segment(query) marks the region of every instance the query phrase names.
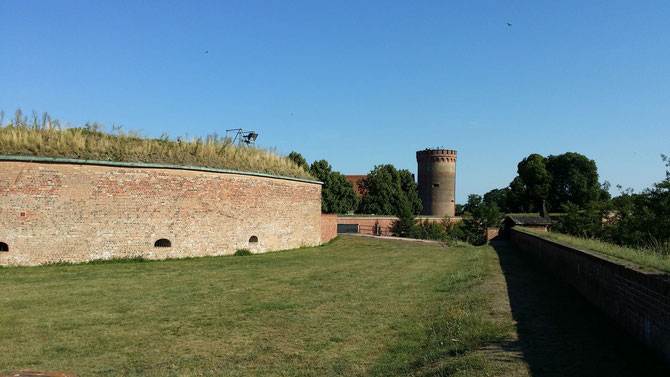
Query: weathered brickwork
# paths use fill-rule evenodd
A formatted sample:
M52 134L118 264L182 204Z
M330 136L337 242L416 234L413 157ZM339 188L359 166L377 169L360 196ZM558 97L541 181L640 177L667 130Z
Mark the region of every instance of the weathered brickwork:
M325 243L331 240L337 236L337 228L338 214L322 214L321 219L321 242Z
M7 243L9 251L0 253L0 265L33 265L47 262L88 260L138 256L155 259L230 254L241 248L259 252L317 245L321 243L321 184L287 179L238 174L141 167L123 167L58 163L0 161L0 242ZM158 239L168 239L172 247L153 247ZM251 236L256 236L259 242L250 242Z
M570 247L523 232L512 229L508 232L510 239L522 250L531 254L559 277L573 286L590 301L597 306L608 316L615 320L632 335L655 351L670 363L670 282L665 275L640 270L623 264L617 263L597 254Z

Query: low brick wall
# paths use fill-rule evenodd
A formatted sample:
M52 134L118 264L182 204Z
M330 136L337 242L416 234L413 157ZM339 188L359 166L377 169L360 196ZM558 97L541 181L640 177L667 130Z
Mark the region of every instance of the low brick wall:
M140 257L156 259L230 254L241 248L249 248L254 253L316 245L320 244L322 235L321 214L321 186L318 182L241 172L144 164L119 164L104 162L67 162L42 159L31 161L13 161L0 156L0 242L8 245L8 251L0 251L0 265L29 265L61 261L75 262L124 257ZM156 243L167 246L169 240L169 247L156 247Z
M489 241L499 236L500 234L500 228L496 228L498 227L494 228L487 228L486 233L486 240Z
M610 260L599 254L573 248L512 228L509 232L510 240L516 244L518 248L532 255L559 277L573 286L590 301L634 336L661 356L670 363L670 280L663 274L644 271Z
M321 243L325 243L328 242L337 236L337 224L338 214L321 214Z
M364 234L375 234L376 230L378 235L391 236L392 234L391 229L393 222L397 220L397 217L379 216L340 216L337 220L338 224L359 224L359 233ZM434 217L418 216L416 220L422 220L427 219L434 222L440 222L444 219L440 217ZM461 221L461 217L454 217L450 219L455 222Z

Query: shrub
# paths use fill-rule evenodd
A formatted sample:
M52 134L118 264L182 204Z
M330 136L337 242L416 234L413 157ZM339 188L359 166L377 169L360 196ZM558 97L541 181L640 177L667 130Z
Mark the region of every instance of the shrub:
M446 215L441 221L441 225L444 230L445 236L447 240L455 242L459 240L463 240L465 235L463 230L463 226L464 226L463 222L454 222Z
M400 204L396 210L396 215L398 218L398 220L394 221L391 227L392 235L400 237L406 237L415 238L416 232L416 222L415 217L412 206L410 204L407 200L401 200Z
M252 255L251 251L248 249L244 248L242 249L238 249L234 254L234 256L245 256Z
M415 229L417 230L412 233L416 236L412 238L427 239L441 241L445 241L447 237L443 226L439 223L425 219L423 221L419 221Z

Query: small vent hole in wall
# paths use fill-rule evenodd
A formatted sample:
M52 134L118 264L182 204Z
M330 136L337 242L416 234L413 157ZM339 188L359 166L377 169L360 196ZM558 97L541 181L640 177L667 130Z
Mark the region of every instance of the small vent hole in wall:
M433 186L433 187L438 188L439 186L439 184L438 183L434 183Z
M154 247L171 247L171 243L170 240L166 239L159 239L154 243Z
M7 252L9 251L8 244L3 242L0 242L0 252Z
M249 240L249 243L252 244L257 244L258 242L258 237L256 236L251 236Z

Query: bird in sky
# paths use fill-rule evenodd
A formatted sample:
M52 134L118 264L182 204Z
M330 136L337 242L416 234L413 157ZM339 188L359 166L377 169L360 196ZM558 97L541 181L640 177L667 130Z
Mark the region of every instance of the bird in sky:
M205 53L208 54L208 50L206 50Z
M507 25L511 27L513 25L511 23L507 23Z

